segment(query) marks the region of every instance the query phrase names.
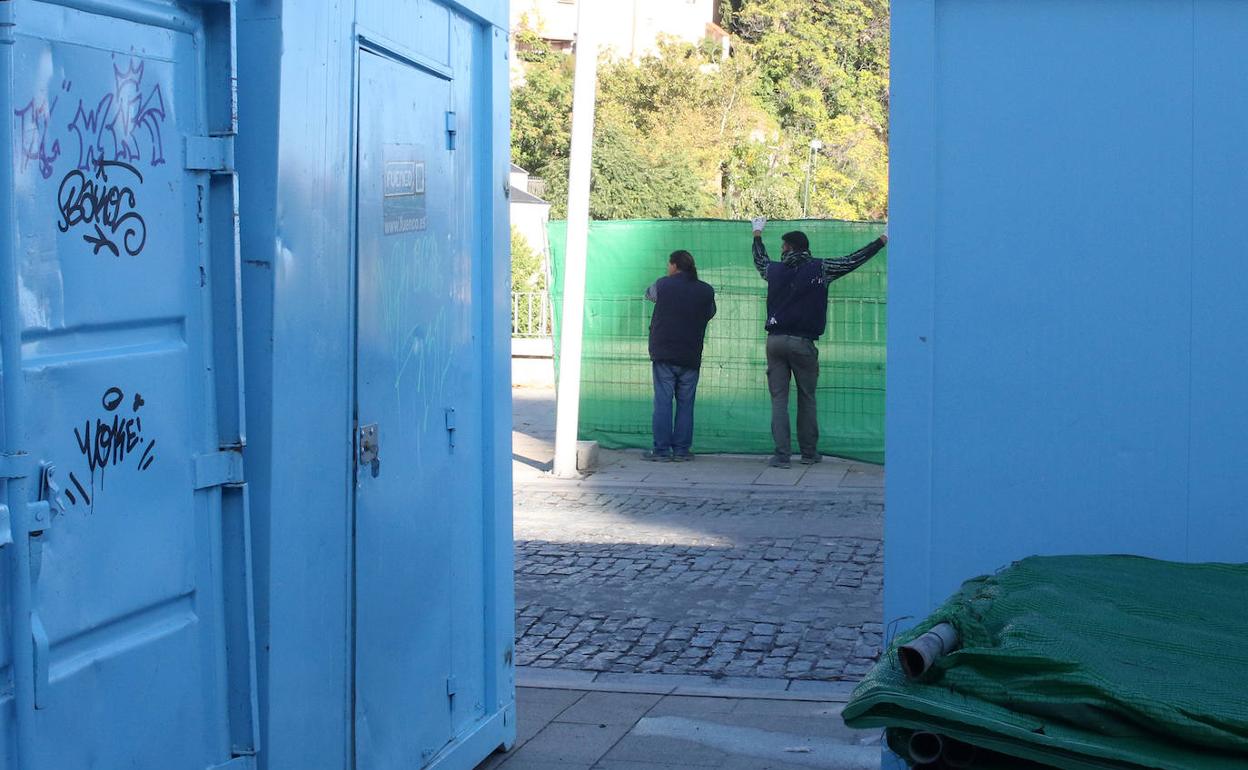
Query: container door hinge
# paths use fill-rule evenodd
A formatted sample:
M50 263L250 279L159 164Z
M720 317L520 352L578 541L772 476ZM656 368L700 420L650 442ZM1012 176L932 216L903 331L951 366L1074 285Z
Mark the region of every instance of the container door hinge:
M8 507L0 502L0 548L12 544L11 522Z
M254 754L236 757L222 764L214 765L207 768L207 770L255 770L256 767Z
M448 140L447 149L452 151L456 149L457 126L456 113L449 110L446 114L446 129Z
M195 490L201 490L221 486L244 484L243 454L240 449L228 449L220 451L196 456L194 460L195 466Z
M185 169L190 170L207 171L213 173L232 173L235 169L233 136L185 136Z
M453 675L447 677L446 682L447 697L454 697L457 692L457 678Z

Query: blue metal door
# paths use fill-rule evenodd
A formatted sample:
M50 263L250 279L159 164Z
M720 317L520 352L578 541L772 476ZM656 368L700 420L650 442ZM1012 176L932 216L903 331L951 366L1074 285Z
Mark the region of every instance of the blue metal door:
M360 770L421 767L438 762L449 745L484 717L484 624L480 311L473 267L474 244L464 242L460 228L473 200L455 182L455 128L449 74L422 69L365 50L360 53L358 144L357 420L360 426L356 513L356 756Z
M11 121L0 244L0 324L5 330L4 481L10 533L0 539L5 587L0 655L0 766L30 770L133 768L158 770L250 767L256 744L246 500L242 480L235 212L232 3L185 5L97 0L71 3L1 2L5 121Z

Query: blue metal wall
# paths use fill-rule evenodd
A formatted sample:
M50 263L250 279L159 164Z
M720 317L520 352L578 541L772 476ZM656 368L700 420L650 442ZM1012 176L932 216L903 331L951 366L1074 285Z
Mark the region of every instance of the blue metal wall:
M1248 560L1248 473L1243 472L1248 445L1248 357L1245 255L1248 241L1240 210L1248 194L1248 102L1240 97L1248 77L1248 5L1234 0L1051 0L1003 3L992 0L898 0L893 5L892 168L885 620L922 617L963 580L1033 553L1125 552L1181 560Z
M256 748L257 723L246 488L243 482L236 182L231 161L235 123L232 5L226 1L195 6L82 0L70 3L0 1L0 145L7 153L0 177L0 329L3 375L0 538L0 631L0 767L24 770L101 767L186 768L249 767Z
M514 738L509 372L508 81L505 3L368 0L324 4L215 0L0 0L0 143L10 154L0 168L0 760L0 770L131 767L149 770L468 768ZM357 462L356 423L365 418L380 427L382 466Z
M248 408L253 433L246 453L254 522L263 766L311 768L469 767L514 736L512 642L507 224L504 191L508 160L506 6L502 1L468 3L357 1L322 5L249 0L239 3L239 92L243 279ZM363 160L374 148L358 136L359 124L410 109L414 125L434 111L455 113L455 150L438 149L452 177L430 181L428 189L449 191L427 201L428 229L381 239L389 255L404 258L377 274L374 262L357 262L357 253L376 256L374 166ZM418 440L413 407L445 419L446 404L415 365L393 380L393 409L380 414L368 382L448 342L421 326L423 303L448 301L468 340L455 360L478 374L480 391L471 403L456 405L460 425L450 471L436 489L415 481L434 457ZM400 734L352 709L388 697L373 687L389 658L393 682L427 705L439 691L441 707L422 712L411 702L391 701L388 716L412 725ZM355 476L353 433L358 402L361 421L379 424L382 438L380 474ZM412 481L405 505L387 507L390 540L377 535L376 490L404 474ZM400 351L371 320L378 286L388 287L386 318L412 325ZM361 92L365 58L385 60L396 81ZM441 632L472 636L446 660L420 646ZM442 585L424 584L419 577L453 571L464 579ZM440 743L420 742L437 723L449 726ZM445 552L429 554L434 532L448 533ZM413 544L407 556L384 550L387 542ZM443 291L424 297L424 277L440 283ZM420 604L445 587L443 604ZM435 516L447 498L464 504ZM411 86L408 74L435 86ZM475 471L457 481L457 467Z

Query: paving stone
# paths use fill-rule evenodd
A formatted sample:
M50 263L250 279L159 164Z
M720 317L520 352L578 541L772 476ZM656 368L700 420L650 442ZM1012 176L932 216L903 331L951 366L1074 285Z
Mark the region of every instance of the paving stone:
M881 548L879 538L836 534L843 529L877 531L883 505L879 491L834 489L815 497L793 498L794 490L780 489L758 494L678 495L643 489L596 492L576 489L519 488L516 494L517 665L624 673L705 674L831 681L862 676L878 658L883 641ZM609 514L611 522L592 532L567 532L567 524ZM827 527L824 519L850 516L874 522L873 527ZM672 541L663 531L676 521L681 532L709 533L705 539ZM799 521L777 539L772 522L779 516Z
M771 649L774 643L773 639L769 637L762 637L752 636L746 640L743 646L746 651L763 651Z

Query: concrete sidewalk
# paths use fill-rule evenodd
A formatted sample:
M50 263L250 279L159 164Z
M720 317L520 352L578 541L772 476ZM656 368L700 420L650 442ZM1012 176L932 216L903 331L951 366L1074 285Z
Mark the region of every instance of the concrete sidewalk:
M841 705L879 654L883 633L880 616L883 468L828 457L819 465L772 470L761 456L701 456L691 463L648 463L638 451L603 451L596 471L574 480L550 477L554 451L555 405L553 390L513 389L517 616L518 741L513 750L485 761L479 770L675 770L679 768L877 770L881 761L881 734L848 731L841 722Z
M655 463L642 460L640 450L601 451L599 468L577 480L554 479L549 474L554 458L555 394L551 389L517 388L513 390L513 472L516 485L541 484L546 487L611 488L712 488L723 491L758 489L772 489L815 493L842 490L883 490L884 470L879 466L827 457L821 464L806 467L794 461L792 469L770 469L764 456L744 455L702 455L688 463Z
M478 770L679 770L690 768L722 768L726 770L878 770L881 753L881 733L849 731L841 722L842 701L813 699L780 692L725 690L723 694L687 694L680 677L644 677L632 685L622 680L606 688L549 675L570 672L533 672L534 676L522 677L518 695L518 739L511 752L496 754L480 765Z

